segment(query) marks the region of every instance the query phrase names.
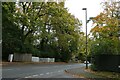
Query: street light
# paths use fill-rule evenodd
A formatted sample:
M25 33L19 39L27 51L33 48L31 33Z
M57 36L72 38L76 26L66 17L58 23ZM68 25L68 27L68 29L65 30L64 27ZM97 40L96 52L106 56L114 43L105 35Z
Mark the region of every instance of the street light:
M86 64L85 62L86 66L86 69L88 69L88 65L87 56L87 22L88 24L87 15L87 8L82 8L82 10L85 10L85 14L86 26Z

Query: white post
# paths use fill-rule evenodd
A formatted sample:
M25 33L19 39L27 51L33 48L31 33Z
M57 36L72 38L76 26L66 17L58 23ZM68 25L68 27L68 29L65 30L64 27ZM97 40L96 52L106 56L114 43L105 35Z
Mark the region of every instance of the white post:
M117 67L120 68L120 65Z
M9 61L12 62L13 60L13 54L9 54Z

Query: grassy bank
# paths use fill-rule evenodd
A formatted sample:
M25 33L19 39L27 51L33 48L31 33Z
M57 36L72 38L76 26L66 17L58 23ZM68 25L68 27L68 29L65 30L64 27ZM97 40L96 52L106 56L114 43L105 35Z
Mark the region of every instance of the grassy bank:
M93 70L89 68L90 69L84 70L91 73L92 73L96 75L101 76L108 78L115 78L115 80L120 80L120 73L115 72L103 71L93 71Z

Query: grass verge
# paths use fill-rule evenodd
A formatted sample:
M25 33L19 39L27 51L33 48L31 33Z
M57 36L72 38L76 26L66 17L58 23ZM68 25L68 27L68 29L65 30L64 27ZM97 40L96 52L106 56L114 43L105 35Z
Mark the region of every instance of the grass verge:
M94 71L89 68L90 69L84 70L91 73L92 73L96 75L101 76L108 78L115 78L115 80L120 80L120 73L115 72L103 71Z

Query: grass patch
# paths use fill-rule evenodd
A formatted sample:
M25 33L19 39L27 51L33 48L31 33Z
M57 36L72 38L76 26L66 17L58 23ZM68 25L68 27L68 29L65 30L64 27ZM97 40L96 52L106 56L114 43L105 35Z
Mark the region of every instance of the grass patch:
M118 78L116 79L120 78L120 73L111 72L103 71L94 71L95 74L101 76L103 76L109 78Z
M87 69L86 71L94 74L98 76L101 76L107 78L115 78L115 80L120 80L120 73L115 72L103 71L99 71L95 70L94 72L91 68Z

